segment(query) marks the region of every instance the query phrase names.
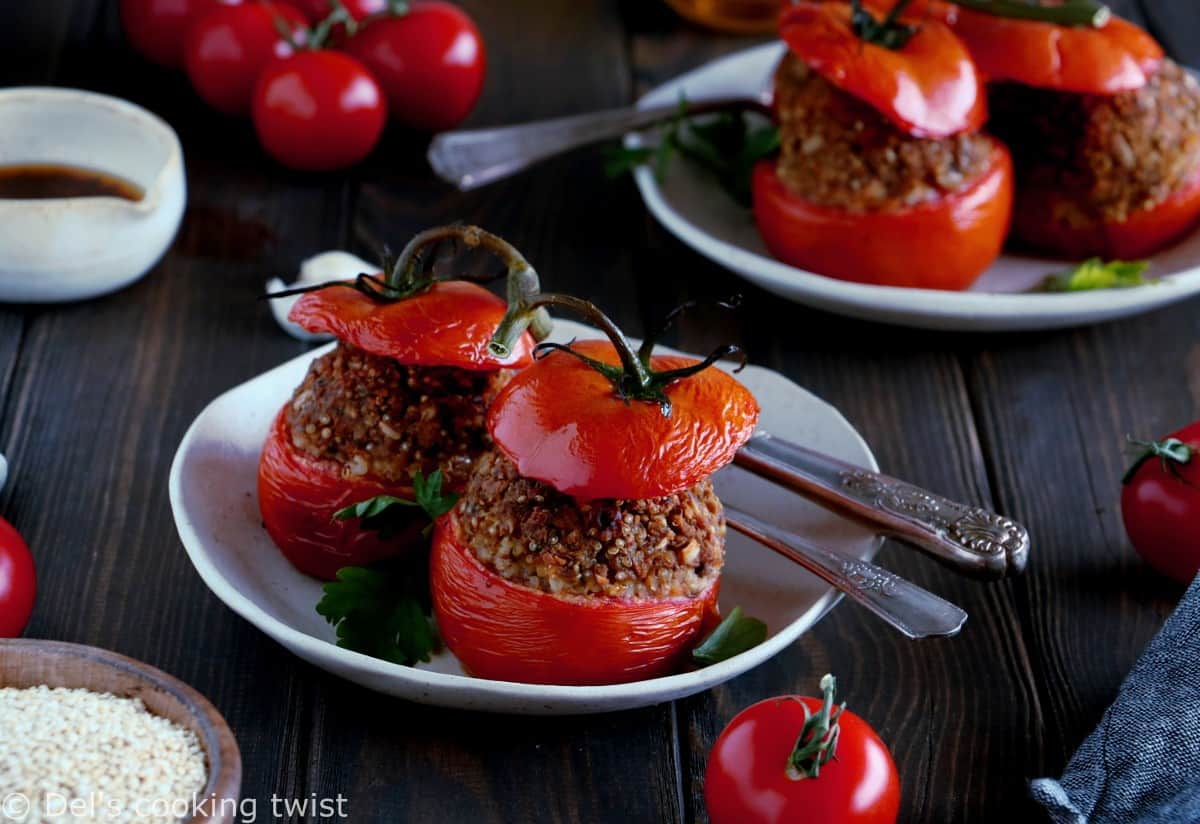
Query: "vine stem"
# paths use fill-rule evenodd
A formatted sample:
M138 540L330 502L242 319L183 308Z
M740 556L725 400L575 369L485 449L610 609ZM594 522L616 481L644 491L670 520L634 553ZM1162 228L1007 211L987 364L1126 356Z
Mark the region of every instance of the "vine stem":
M1021 0L950 0L957 5L998 16L1047 22L1065 25L1091 26L1099 28L1105 25L1112 16L1111 9L1106 5L1095 0L1067 0L1060 5L1046 6L1036 2L1021 2Z

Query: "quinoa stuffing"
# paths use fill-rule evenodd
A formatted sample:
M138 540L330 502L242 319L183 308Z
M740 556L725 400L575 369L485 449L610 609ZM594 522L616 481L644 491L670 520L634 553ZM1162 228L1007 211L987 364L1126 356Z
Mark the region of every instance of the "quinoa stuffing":
M725 524L722 507L708 479L683 492L655 499L577 501L540 482L520 477L513 463L494 450L479 457L457 511L461 535L480 561L508 580L550 593L574 595L603 595L632 598L695 597L715 584L723 564Z
M968 188L988 167L993 149L990 139L980 134L962 134L942 139L921 139L904 134L874 108L835 87L789 52L776 71L775 93L781 141L778 175L786 186L805 200L820 205L858 212L903 209Z
M343 465L346 476L370 474L390 483L407 484L418 470L427 475L440 467L448 485L455 488L465 483L475 456L492 445L484 423L487 406L512 373L508 372L471 371L452 368L404 366L389 358L372 355L342 341L333 351L314 361L285 411L293 446L315 458L331 459Z
M1026 87L1015 84L999 84L990 92L991 128L1013 149L1019 183L1063 189L1073 194L1080 207L1103 218L1121 222L1135 210L1155 206L1195 175L1200 165L1200 84L1178 65L1167 59L1143 88L1110 96L1074 94Z
M0 689L0 800L19 798L24 824L71 821L142 822L161 824L192 819L193 801L207 783L206 758L195 733L148 711L142 701L87 690L41 687Z

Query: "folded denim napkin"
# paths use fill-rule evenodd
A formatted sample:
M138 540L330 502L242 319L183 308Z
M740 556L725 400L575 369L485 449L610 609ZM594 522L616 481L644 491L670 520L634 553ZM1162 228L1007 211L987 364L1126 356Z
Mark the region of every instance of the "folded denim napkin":
M1189 587L1178 607L1144 651L1098 726L1074 755L1060 780L1044 778L1031 781L1031 795L1044 806L1055 824L1200 824L1200 575Z

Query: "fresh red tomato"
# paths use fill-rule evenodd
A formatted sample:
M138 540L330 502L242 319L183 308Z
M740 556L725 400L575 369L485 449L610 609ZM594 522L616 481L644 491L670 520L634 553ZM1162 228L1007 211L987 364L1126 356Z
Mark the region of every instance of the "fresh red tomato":
M295 6L302 11L310 23L316 24L328 17L335 7L332 0L293 0ZM361 20L370 15L384 12L388 5L387 0L342 0L342 4L354 20Z
M821 681L824 699L796 696L771 697L744 710L733 719L713 744L705 774L704 796L711 824L794 824L798 822L822 822L826 824L893 824L897 819L900 797L899 777L889 751L869 725L855 714L833 705L834 679L827 674Z
M727 464L753 433L760 410L752 394L729 373L713 367L671 383L663 390L671 405L670 415L664 415L658 403L631 402L617 395L611 379L583 361L564 352L552 352L512 378L493 402L488 413L488 428L498 449L514 463L523 477L536 479L577 498L645 499L664 496L689 488ZM573 352L615 367L622 361L609 341L587 340L571 344ZM661 373L696 365L697 360L681 356L659 355L649 358L649 367Z
M369 23L345 43L345 50L359 59L378 79L387 94L390 118L409 127L430 132L442 131L458 125L472 110L482 90L485 72L485 49L480 33L470 17L456 6L439 0L415 1L407 12L398 16L386 16Z
M430 563L430 584L435 616L442 639L471 674L484 678L525 683L580 685L615 684L668 675L678 671L704 630L716 624L719 581L695 597L625 599L608 596L553 595L504 578L481 563L460 536L453 511L437 521Z
M376 81L361 63L345 54L324 50L301 52L271 61L263 70L256 85L252 111L255 129L265 150L282 164L295 169L314 171L335 170L355 164L367 156L378 142L386 121L386 101Z
M1121 499L1122 516L1126 531L1134 547L1144 560L1160 572L1183 582L1190 582L1200 570L1200 457L1200 420L1175 433L1162 441L1146 444L1146 449L1124 478Z
M170 67L182 67L184 62L184 50L186 37L191 26L205 14L220 5L238 5L242 0L120 0L121 21L126 35L135 49L149 60Z
M946 25L934 19L913 20L915 33L900 47L894 48L864 41L856 32L848 3L823 3L806 0L787 7L780 20L780 35L795 54L833 85L873 106L906 134L935 138L979 130L986 118L986 99L982 83L966 47Z
M28 547L16 529L4 519L0 518L0 638L20 636L27 625L34 606L36 583L34 564Z
M294 7L285 3L253 3L219 8L210 11L191 27L185 46L185 67L193 86L202 99L218 110L231 115L249 115L256 81L262 69L273 58L293 54L293 43L284 40L277 29L277 21L287 24L299 37L307 26L306 18Z
M1000 142L993 141L992 162L975 183L942 199L893 210L854 212L811 203L790 190L779 177L774 159L761 161L752 172L753 216L766 245L775 257L798 268L840 279L880 285L947 290L965 290L992 264L1002 248L1013 211L1013 167L1009 152Z

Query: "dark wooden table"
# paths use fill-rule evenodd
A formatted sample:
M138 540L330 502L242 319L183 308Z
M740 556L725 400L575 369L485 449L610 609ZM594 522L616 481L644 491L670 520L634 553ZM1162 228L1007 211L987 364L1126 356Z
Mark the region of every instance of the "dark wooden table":
M0 308L0 444L15 470L0 507L34 547L42 590L29 635L99 645L142 659L195 684L227 716L245 758L244 792L271 821L269 797L346 797L353 822L705 821L701 783L706 751L724 723L747 704L778 693L814 691L820 673L835 671L854 710L870 720L890 746L903 778L903 821L922 822L1040 820L1025 795L1027 778L1057 773L1109 703L1128 668L1182 592L1144 568L1126 542L1117 505L1125 433L1157 435L1200 416L1200 302L1194 300L1132 320L1073 331L1006 335L933 334L851 321L787 303L748 286L684 248L649 219L630 181L609 182L596 151L577 154L476 194L460 195L434 180L424 165L422 139L393 130L370 161L346 175L301 176L265 160L248 124L206 111L180 76L149 67L122 47L115 0L7 2L0 11L0 85L55 84L100 90L134 100L165 116L183 137L190 189L188 215L171 253L144 281L118 294L78 305ZM969 610L972 619L956 639L911 644L853 605L842 605L784 654L716 690L657 708L592 717L516 718L431 709L384 697L338 680L297 660L228 610L203 586L179 545L167 500L167 469L184 430L209 399L304 349L280 333L257 297L268 276L293 273L301 259L323 248L347 248L366 255L432 224L461 219L482 225L516 242L555 288L597 299L634 333L685 296L747 295L740 320L701 314L684 323L674 343L697 351L738 339L756 362L777 369L841 408L874 448L885 470L954 497L978 502L1023 520L1035 536L1032 563L1024 578L988 587L962 579L899 546L885 549L881 561ZM717 36L686 26L650 0L469 0L489 48L489 76L473 125L513 122L625 104L647 86L752 40ZM1148 0L1118 4L1152 30L1179 59L1200 64L1200 21L1190 0Z

